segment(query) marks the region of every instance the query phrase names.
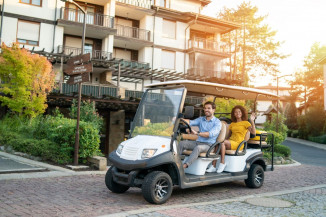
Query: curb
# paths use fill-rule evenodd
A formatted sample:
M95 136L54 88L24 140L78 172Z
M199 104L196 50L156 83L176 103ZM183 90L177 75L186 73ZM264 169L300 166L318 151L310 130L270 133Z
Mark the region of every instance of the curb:
M313 142L305 140L289 137L288 136L285 140L301 144L307 146L314 147L319 149L326 150L326 145Z
M2 156L13 160L31 165L41 167L47 169L51 171L43 172L19 173L5 174L1 174L0 179L1 180L23 179L34 178L43 178L56 177L69 176L90 175L106 174L106 170L104 171L79 171L81 172L71 170L57 166L52 165L37 161L18 156L0 151L0 156Z
M250 195L239 197L221 200L218 200L206 202L193 203L187 204L162 206L158 207L140 209L138 210L134 210L117 213L98 216L101 217L125 217L129 215L134 215L141 214L158 211L172 209L189 207L196 206L201 206L205 205L218 204L234 202L242 202L246 200L251 198L262 197L269 197L287 194L295 193L320 188L326 188L326 184L321 184L323 185L318 185L306 187L301 187L293 189L281 191L263 193L254 195Z

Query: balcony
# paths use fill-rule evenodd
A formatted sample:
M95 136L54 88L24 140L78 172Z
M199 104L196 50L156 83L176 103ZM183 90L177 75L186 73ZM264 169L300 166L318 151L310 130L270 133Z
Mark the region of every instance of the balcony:
M133 5L139 7L150 9L151 9L151 0L118 0L115 2L119 2L121 3Z
M87 26L86 31L86 37L100 38L101 39L105 37L110 34L114 34L117 32L114 28L114 17L98 13L87 13L86 18L86 22ZM81 35L82 33L84 14L79 10L68 8L61 8L60 16L58 20L58 25L66 27L64 31L67 34L77 35Z
M211 40L196 37L192 39L189 39L188 42L188 49L195 48L207 50L218 52L227 52L226 45L225 43L219 42L218 42Z
M91 55L91 59L94 60L108 60L112 59L112 53L104 51L98 50L87 50L86 48L85 53L90 53ZM60 46L62 45L58 46L58 53L61 53L72 56L80 55L81 53L81 48L72 47L66 46Z
M116 23L115 27L117 30L117 36L121 36L124 37L137 39L145 41L150 41L151 32L149 30L141 29L135 27L131 27L117 24Z
M150 67L149 63L142 62L129 60L119 59L115 59L119 61L120 61L120 65L122 68L126 68L141 69L150 69Z
M241 81L240 79L240 75L238 74L232 74L229 72L221 71L217 71L199 68L191 68L187 70L187 77L188 79L197 80L212 81L217 82L223 84L237 84Z
M116 87L112 87L96 85L83 84L82 89L82 95L97 98L102 98L117 97L118 91ZM55 89L51 92L56 93L58 93L66 95L73 95L78 93L78 84L72 85L70 85L66 83L61 83L61 93L59 89ZM138 99L142 98L144 92L140 91L129 90L125 90L125 98L128 100L132 98L138 98ZM187 96L185 102L188 104L193 104L193 105L202 103L204 99L204 97L197 97ZM153 99L162 99L163 95L159 93L154 94L153 92L151 95L152 100Z

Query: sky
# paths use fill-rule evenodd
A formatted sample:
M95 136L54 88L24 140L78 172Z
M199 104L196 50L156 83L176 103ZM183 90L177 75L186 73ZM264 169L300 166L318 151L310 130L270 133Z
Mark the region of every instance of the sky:
M323 45L326 45L326 0L251 0L251 5L258 7L258 15L268 15L265 21L272 29L277 31L275 38L276 40L284 42L280 49L281 53L290 55L289 57L280 61L280 74L283 75L293 74L298 69L302 68L304 57L308 55L311 47L314 42L319 42ZM244 1L249 2L249 0L212 0L212 3L207 6L203 9L202 14L216 17L217 12L223 9L223 7L232 8L236 8ZM288 78L292 77L283 77ZM268 83L263 84L267 85Z

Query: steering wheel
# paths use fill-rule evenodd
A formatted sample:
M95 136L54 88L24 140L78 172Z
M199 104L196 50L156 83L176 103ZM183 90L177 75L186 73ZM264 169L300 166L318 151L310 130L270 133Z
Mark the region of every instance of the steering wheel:
M184 119L180 119L180 120L189 130L189 135L191 132L191 127Z

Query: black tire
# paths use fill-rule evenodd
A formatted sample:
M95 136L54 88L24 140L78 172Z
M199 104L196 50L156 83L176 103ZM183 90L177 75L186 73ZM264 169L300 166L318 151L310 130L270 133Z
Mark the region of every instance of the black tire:
M113 174L112 173L113 167L111 166L107 172L105 178L105 183L108 189L113 192L116 193L122 193L126 192L129 188L129 186L122 185L115 182L114 182L113 178Z
M252 188L259 188L263 185L264 179L264 171L261 165L256 164L252 164L248 172L248 179L245 180L245 183L247 187Z
M146 201L153 204L162 204L166 202L168 200L172 193L173 187L172 181L170 177L167 173L159 171L156 171L149 173L144 179L142 186L142 194Z

